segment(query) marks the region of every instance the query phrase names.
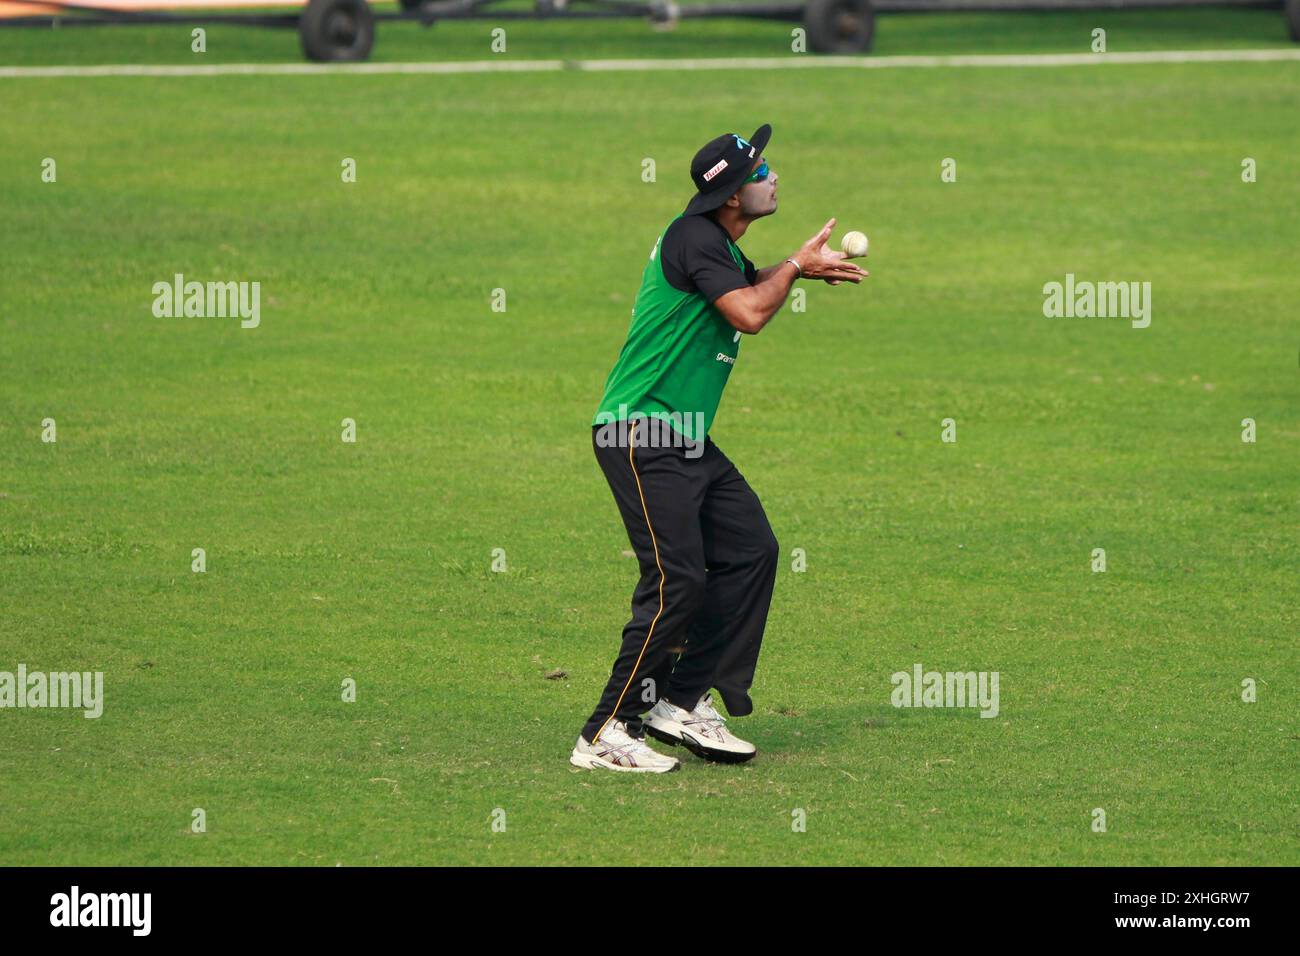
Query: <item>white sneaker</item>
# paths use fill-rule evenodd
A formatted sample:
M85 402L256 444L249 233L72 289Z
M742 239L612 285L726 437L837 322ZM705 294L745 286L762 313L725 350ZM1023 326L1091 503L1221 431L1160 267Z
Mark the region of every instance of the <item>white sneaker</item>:
M624 721L610 721L594 743L589 743L580 735L571 754L570 763L575 766L587 769L603 769L624 772L649 773L664 773L678 770L681 762L673 757L662 755L650 748L643 739L632 737L627 731Z
M661 698L645 719L646 731L658 740L671 744L682 744L699 757L716 762L735 763L747 761L755 755L757 749L754 745L735 736L725 727L725 720L712 705L711 694L705 693L693 711L686 711Z

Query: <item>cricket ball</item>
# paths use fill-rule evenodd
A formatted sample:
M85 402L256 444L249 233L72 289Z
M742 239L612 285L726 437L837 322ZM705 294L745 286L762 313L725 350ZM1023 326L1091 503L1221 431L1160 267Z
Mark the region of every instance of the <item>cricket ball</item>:
M850 257L860 257L867 255L869 243L867 236L859 231L850 231L844 235L841 241L841 250Z

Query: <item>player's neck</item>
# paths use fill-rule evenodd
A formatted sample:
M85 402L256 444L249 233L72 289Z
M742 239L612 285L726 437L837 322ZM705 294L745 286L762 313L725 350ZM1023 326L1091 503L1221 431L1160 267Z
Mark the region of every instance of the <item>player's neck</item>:
M724 206L714 211L714 218L729 235L733 242L737 242L743 236L752 220L741 215L737 209Z

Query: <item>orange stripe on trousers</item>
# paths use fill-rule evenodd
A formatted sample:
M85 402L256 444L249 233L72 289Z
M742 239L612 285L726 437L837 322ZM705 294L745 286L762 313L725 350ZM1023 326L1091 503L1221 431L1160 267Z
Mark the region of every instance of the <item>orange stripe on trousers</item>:
M607 725L616 714L642 660L652 637L655 626L664 609L663 591L665 578L657 546L657 541L649 517L643 490L634 464L633 455L636 428L641 422L634 422L629 439L629 461L637 486L648 530L650 534L657 567L660 575L659 590L659 608L651 624L639 655L611 714L602 725L592 741L596 742Z

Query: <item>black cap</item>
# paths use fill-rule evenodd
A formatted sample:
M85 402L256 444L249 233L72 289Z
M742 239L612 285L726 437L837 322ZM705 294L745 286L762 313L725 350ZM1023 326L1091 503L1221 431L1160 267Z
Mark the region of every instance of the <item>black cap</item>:
M772 132L770 124L763 124L748 141L734 133L725 134L712 140L696 153L691 165L691 175L698 192L685 209L683 215L694 215L711 211L719 207L744 184L755 161L762 156Z

